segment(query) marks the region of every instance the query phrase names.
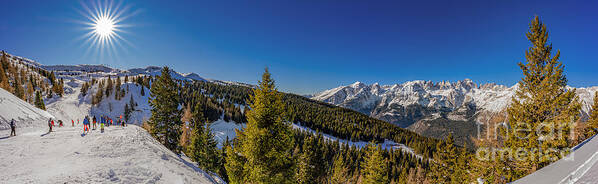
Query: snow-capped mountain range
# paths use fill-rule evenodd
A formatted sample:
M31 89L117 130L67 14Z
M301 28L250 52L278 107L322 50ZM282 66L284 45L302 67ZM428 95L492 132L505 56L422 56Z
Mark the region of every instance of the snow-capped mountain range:
M346 86L342 86L315 94L310 98L320 101L355 110L375 118L396 124L402 127L407 128L423 135L441 138L449 132L458 134L464 141L469 136L474 136L473 131L477 130L476 125L494 115L504 116L504 111L509 104L519 84L510 87L496 84L478 84L469 79L464 80L455 82L410 81L400 84L389 85L369 84L358 82ZM576 88L577 93L582 103L582 117L586 119L593 103L594 92L598 91L598 87Z

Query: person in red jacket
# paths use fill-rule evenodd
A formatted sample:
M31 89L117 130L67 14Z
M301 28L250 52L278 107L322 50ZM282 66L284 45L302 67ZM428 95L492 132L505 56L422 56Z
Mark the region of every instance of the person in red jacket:
M50 118L48 122L49 130L49 132L52 132L53 120Z
M74 120L72 120L72 125L74 128Z

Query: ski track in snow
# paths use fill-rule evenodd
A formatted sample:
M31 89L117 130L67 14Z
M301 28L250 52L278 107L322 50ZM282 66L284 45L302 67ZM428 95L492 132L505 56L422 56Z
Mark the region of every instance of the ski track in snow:
M211 176L197 168L192 164L170 151L155 140L144 130L137 126L131 125L127 127L106 127L104 134L97 130L93 130L87 135L82 134L82 126L54 128L55 132L47 133L47 129L32 129L24 133L17 129L17 137L6 137L11 132L7 131L0 131L0 157L0 173L1 183L215 183Z

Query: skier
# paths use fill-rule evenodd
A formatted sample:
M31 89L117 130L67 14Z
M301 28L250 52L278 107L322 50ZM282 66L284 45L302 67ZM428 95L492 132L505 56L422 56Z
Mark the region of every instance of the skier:
M13 118L10 123L11 131L10 137L11 136L16 136L16 128L15 121Z
M89 123L90 125L88 117L86 116L83 121L84 128L84 132L89 132Z
M96 124L97 120L95 116L93 118L93 130L97 129L96 128Z
M52 132L53 120L50 118L48 122L49 130L49 132Z
M64 126L63 125L63 121L62 120L58 120L59 126L60 127Z
M104 121L101 121L100 124L100 128L102 134L104 131Z
M74 128L74 120L72 120L72 125Z

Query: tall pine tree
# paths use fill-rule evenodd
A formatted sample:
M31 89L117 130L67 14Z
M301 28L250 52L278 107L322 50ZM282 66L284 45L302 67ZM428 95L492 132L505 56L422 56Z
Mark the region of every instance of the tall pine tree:
M374 143L370 142L367 146L366 154L364 160L362 164L362 173L364 176L363 184L384 184L389 183L388 173L387 168L387 164L382 154L382 149Z
M248 122L246 127L241 131L236 132L238 136L233 149L229 148L227 151L227 170L231 183L276 183L280 184L289 183L295 183L294 175L295 175L296 164L292 152L294 142L292 135L290 124L285 123L284 110L281 95L277 90L273 79L267 69L266 69L257 88L253 90L254 94L250 98L250 109L248 109L247 118ZM241 163L243 166L241 171L239 167Z
M342 154L337 154L333 163L329 181L332 184L346 184L349 176L349 172L343 157Z
M161 143L171 150L178 153L180 151L178 143L179 141L181 121L180 113L178 108L179 104L179 97L177 87L170 75L170 71L168 67L163 67L161 74L151 85L149 103L152 108L151 109L152 114L148 122L150 126L150 134L156 138ZM111 84L110 80L107 81Z
M325 183L324 177L325 169L324 165L325 161L322 149L314 136L309 136L305 138L303 146L303 152L299 158L298 166L297 179L297 183L304 184L308 184Z
M547 153L551 156L535 157L539 154L531 154L531 152L543 152L550 149L560 150L569 147L571 125L578 120L581 107L574 90L567 89L567 79L564 73L565 66L559 61L560 51L552 56L552 44L548 44L548 30L537 15L529 25L529 31L526 35L531 45L525 53L526 61L518 63L523 73L523 77L507 111L509 124L512 130L531 130L529 131L511 131L504 145L514 152L518 150L526 150L528 154L512 161L510 166L516 171L513 180L531 173L547 164L551 161L550 157L560 158L560 153L556 152ZM559 137L551 136L543 132L549 132L555 130L563 132ZM538 133L537 129L542 130Z
M37 108L44 110L46 110L45 108L45 104L43 100L43 98L40 91L36 91L35 99L35 103L34 103Z
M437 144L433 162L431 165L431 172L429 172L430 180L434 183L460 183L463 181L452 181L452 175L455 174L456 169L457 165L457 157L456 148L454 145L454 139L452 135L453 134L449 134L444 142L443 140Z
M598 133L598 92L595 92L594 99L591 112L590 113L590 117L587 123L585 132L584 133L586 138L588 138Z

